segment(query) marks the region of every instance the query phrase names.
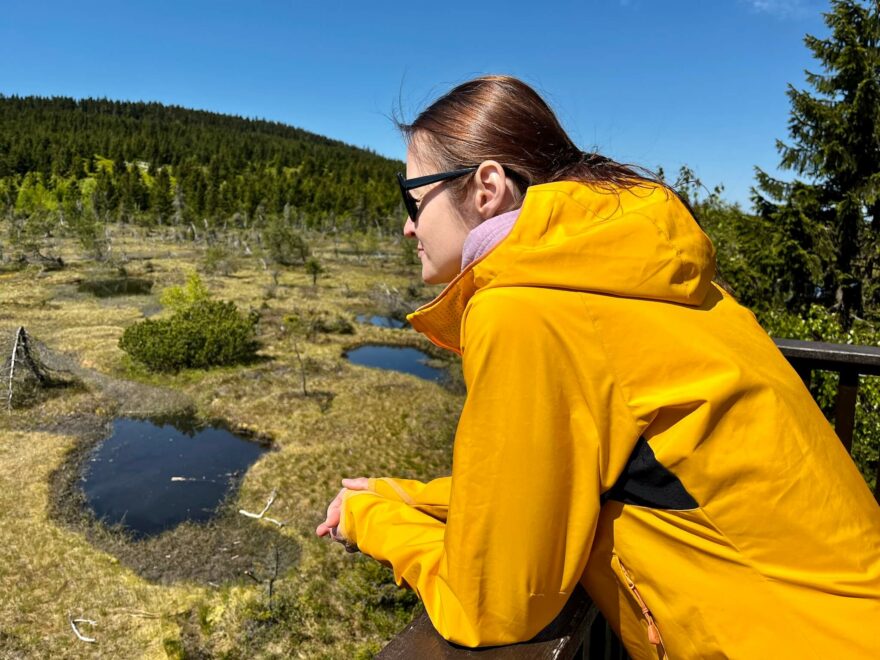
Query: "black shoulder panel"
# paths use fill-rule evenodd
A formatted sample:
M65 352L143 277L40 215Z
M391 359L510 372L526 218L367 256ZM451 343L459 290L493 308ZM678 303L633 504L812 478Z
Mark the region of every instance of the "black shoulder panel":
M601 497L601 501L613 500L627 504L666 510L685 510L698 508L698 504L676 476L657 460L649 444L644 438L640 437L623 471L615 484Z

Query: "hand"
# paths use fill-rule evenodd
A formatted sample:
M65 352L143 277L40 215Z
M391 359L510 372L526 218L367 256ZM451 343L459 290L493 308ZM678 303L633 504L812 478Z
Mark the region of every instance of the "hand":
M343 487L332 501L328 507L325 521L317 526L316 533L320 538L329 535L335 540L342 540L337 538L336 531L340 520L342 499L346 490L361 491L368 490L369 484L369 479L365 477L351 479L343 479L342 482Z

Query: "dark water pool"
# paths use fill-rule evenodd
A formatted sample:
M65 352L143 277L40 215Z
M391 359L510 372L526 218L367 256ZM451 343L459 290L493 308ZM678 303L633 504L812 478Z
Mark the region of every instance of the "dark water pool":
M190 420L182 418L171 422L159 422L130 418L119 418L114 421L111 437L99 444L88 458L84 468L83 489L87 503L97 517L109 525L120 524L138 538L154 535L188 520L199 522L208 520L215 514L217 506L237 483L242 474L266 451L267 447L238 436L223 428L197 426Z
M133 277L119 277L115 278L110 278L86 280L79 283L78 288L79 292L86 292L100 298L131 295L146 295L150 294L153 284L151 280Z
M415 348L374 344L362 346L347 352L346 357L353 363L363 366L393 370L414 375L428 380L437 381L443 380L446 375L445 370L433 367L426 364L431 358L425 353Z
M401 329L407 327L407 322L386 316L374 315L356 315L356 321L360 323L367 323L379 327L395 329Z

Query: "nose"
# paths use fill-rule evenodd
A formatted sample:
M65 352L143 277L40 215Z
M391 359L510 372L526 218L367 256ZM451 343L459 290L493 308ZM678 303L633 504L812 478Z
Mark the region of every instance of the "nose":
M403 228L403 233L405 237L411 238L415 238L415 225L410 217L408 216Z

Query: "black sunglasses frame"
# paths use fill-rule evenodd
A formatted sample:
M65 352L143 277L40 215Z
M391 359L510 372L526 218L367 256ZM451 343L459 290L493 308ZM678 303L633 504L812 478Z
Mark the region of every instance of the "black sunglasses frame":
M410 194L410 190L428 185L434 183L458 178L475 172L478 168L476 165L469 167L408 179L401 173L397 173L397 177L406 210L410 219L415 222L419 213L418 201Z

